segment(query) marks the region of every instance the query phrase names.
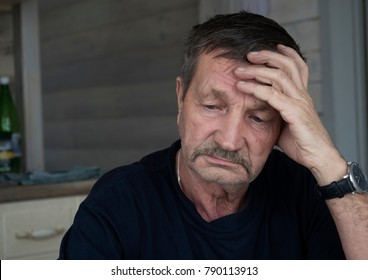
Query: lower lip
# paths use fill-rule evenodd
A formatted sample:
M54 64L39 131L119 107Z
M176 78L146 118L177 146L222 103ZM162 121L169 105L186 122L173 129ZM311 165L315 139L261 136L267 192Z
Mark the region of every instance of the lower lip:
M218 165L229 166L237 166L238 164L231 161L230 161L220 158L212 156L207 155L205 156L207 160L211 163Z

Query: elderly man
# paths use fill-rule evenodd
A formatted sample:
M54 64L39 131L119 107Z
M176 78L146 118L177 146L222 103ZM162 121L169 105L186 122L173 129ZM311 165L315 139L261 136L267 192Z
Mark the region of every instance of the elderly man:
M346 162L335 147L320 120L307 91L308 70L298 46L286 31L275 22L262 16L246 12L217 16L193 28L187 40L181 73L176 82L178 106L178 123L180 139L169 148L149 155L134 164L117 168L107 173L97 182L87 199L81 204L72 226L66 234L61 245L60 259L323 259L368 258L368 181L357 164Z

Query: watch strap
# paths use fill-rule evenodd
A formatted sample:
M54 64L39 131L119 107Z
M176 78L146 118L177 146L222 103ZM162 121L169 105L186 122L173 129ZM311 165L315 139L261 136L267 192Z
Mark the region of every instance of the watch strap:
M317 185L317 193L320 197L321 199L328 200L326 199L340 198L344 197L344 195L355 192L356 190L353 186L348 176L347 176L342 179L341 180L332 182L331 184L326 186L322 186L322 187Z

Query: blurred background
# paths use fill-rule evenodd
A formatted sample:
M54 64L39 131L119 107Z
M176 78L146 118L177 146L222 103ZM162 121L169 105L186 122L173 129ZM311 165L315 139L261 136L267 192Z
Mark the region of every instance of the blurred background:
M185 37L192 26L217 13L225 13L248 10L273 18L286 28L300 45L307 58L310 71L310 92L320 115L336 144L346 159L359 162L367 170L368 155L367 148L367 93L366 89L367 41L367 0L235 0L231 1L209 0L38 0L0 0L0 74L11 77L11 89L21 118L23 147L24 171L56 171L69 169L73 166L98 166L103 173L114 167L132 162L151 152L168 146L177 139L175 79L179 72ZM64 184L63 188L68 190L56 195L55 191L26 187L17 187L17 194L8 187L0 188L0 258L55 258L60 237L71 222L77 206L87 193L92 182L88 181L88 186L81 191L72 191L81 187L76 183ZM28 243L36 238L41 237L46 245ZM65 214L59 224L53 222Z
M348 64L342 64L342 69L333 68L335 59L342 61L346 58L351 65L357 57L363 65L365 54L359 54L358 48L364 48L364 33L364 26L355 26L358 17L364 18L363 9L357 9L358 3L366 1L354 1L348 4L343 1L333 1L333 5L318 0L216 1L184 0L163 1L113 0L74 0L18 1L2 0L0 16L0 75L11 75L20 108L32 113L31 105L41 109L41 121L31 123L32 129L25 129L24 140L33 139L30 134L42 133L42 137L38 136L33 146L26 145L27 150L37 150L37 154L25 151L28 163L27 170L41 169L50 170L66 169L75 164L100 166L103 172L115 166L134 161L152 150L165 147L177 138L175 78L179 72L185 36L193 25L216 13L224 13L244 9L250 9L273 18L282 24L295 38L308 58L310 70L310 92L323 119L348 160L353 159L366 164L366 152L361 156L360 142L364 141L363 130L367 129L366 122L360 127L362 120L354 119L358 111L366 111L363 106L359 107L359 98L354 100L357 93L357 73L361 66L348 69ZM346 86L352 83L341 102L335 97L334 78ZM334 48L343 48L343 58L337 54ZM27 104L22 103L22 97L27 94ZM342 102L344 112L335 103ZM36 111L29 117L38 118ZM39 78L40 87L34 85ZM333 22L334 16L338 17L339 21ZM22 27L28 34L22 35ZM338 71L346 72L339 77ZM345 49L346 43L353 45ZM348 115L355 115L350 121ZM28 9L22 12L22 6ZM21 61L22 54L26 61ZM38 55L39 61L33 60ZM351 22L345 23L349 17Z

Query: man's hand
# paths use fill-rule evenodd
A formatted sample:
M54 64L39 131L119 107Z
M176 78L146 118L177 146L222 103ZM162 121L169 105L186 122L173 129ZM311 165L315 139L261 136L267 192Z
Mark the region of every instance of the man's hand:
M253 95L257 98L267 102L280 113L285 123L277 144L286 154L297 162L311 170L320 185L326 185L341 178L346 174L347 168L345 160L342 158L332 142L316 111L312 100L307 90L308 80L308 68L306 64L296 51L288 47L278 45L277 52L264 50L256 52L252 52L247 55L247 59L252 63L235 71L235 74L239 79L237 86L240 91Z

